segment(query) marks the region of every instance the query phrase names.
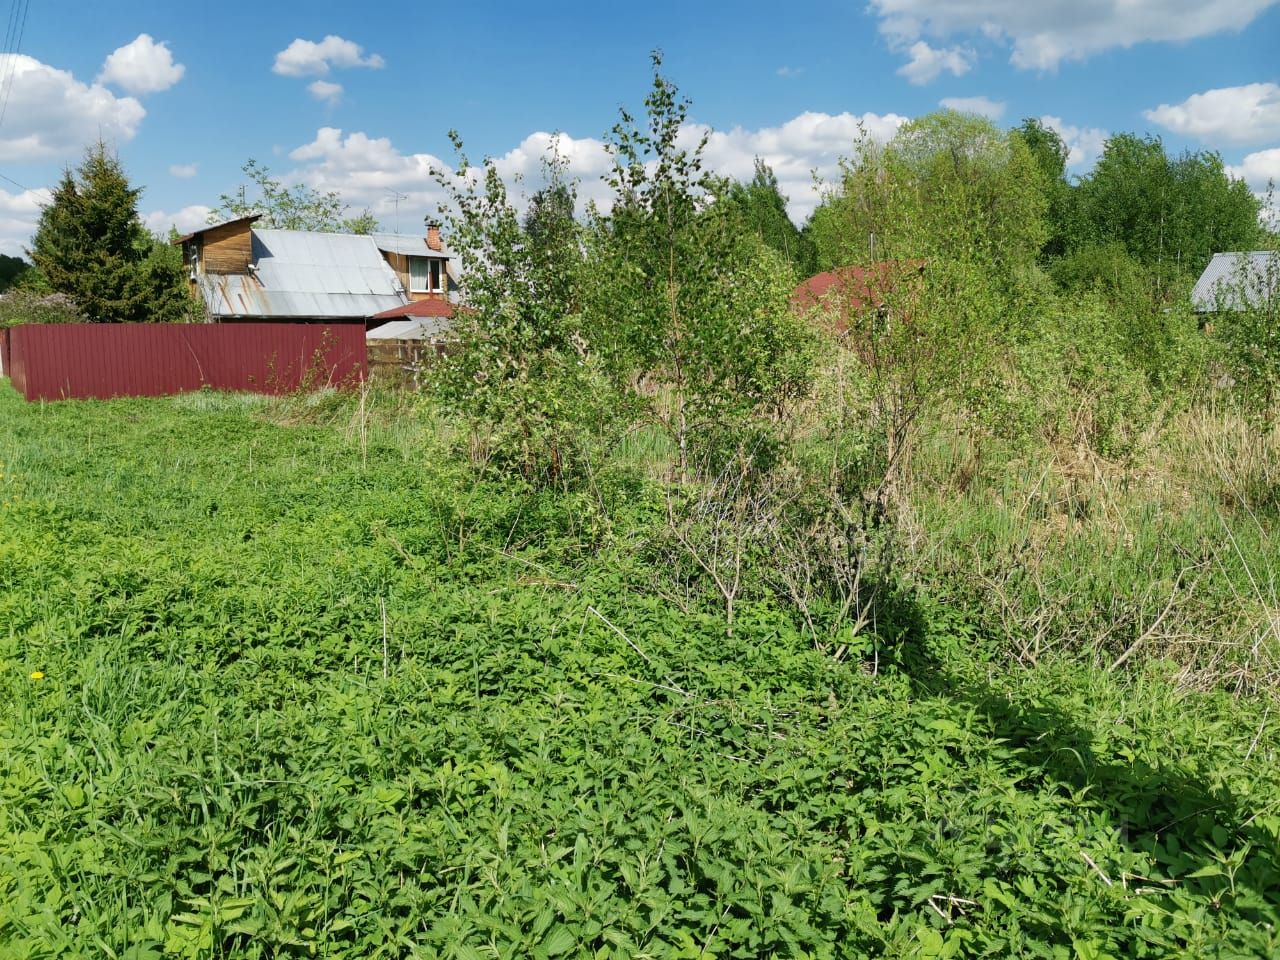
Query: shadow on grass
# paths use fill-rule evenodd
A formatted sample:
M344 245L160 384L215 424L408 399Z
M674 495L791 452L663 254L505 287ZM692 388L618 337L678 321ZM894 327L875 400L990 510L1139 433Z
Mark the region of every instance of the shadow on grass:
M945 699L973 711L984 732L1008 746L1015 764L1027 772L1023 783L1045 790L1069 790L1088 810L1102 812L1117 832L1122 848L1154 860L1167 893L1187 894L1214 910L1229 910L1246 923L1272 929L1280 912L1280 834L1275 816L1265 818L1265 803L1256 797L1251 804L1225 784L1225 775L1204 775L1176 757L1162 763L1141 747L1126 750L1124 740L1115 737L1115 749L1097 748L1100 739L1064 701L1053 694L1024 700L967 676L953 666L964 653L954 646L945 653L929 633L927 613L909 592L895 591L885 596L892 604L883 611L884 621L899 625L886 665L905 674L917 696ZM1127 878L1111 876L1105 882L1119 884ZM1133 737L1143 737L1143 728L1135 724Z

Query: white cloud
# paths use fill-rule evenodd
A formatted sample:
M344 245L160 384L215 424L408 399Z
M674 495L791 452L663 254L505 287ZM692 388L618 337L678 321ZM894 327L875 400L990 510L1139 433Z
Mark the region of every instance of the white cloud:
M333 68L365 67L377 69L385 65L383 58L375 53L364 57L364 49L354 42L335 35L328 35L319 43L298 38L292 41L287 48L277 53L272 70L282 76L299 77L313 75L325 76Z
M1105 49L1126 48L1142 42L1177 42L1245 28L1261 12L1280 0L1034 0L871 0L871 10L881 18L881 29L894 49L903 49L927 36L941 41L957 36L972 36L1011 46L1010 62L1019 67L1053 71L1064 60L1082 60Z
M808 111L776 127L714 131L698 124L688 124L680 135L682 144L691 148L703 134L709 135L704 160L714 172L745 180L752 176L756 156L773 167L793 218L804 219L821 199L813 176L830 180L839 174L839 158L850 156L860 138L887 141L908 118L895 114L832 115ZM345 133L335 127L322 127L313 141L294 149L288 157L299 165L283 178L290 183L304 183L316 189L337 191L354 209L370 208L386 227L393 228L398 215L401 229L412 233L446 198L431 174L433 168L449 172L452 167L429 153L402 153L389 138L373 138L362 132ZM603 142L592 137L577 138L561 133L534 132L494 161L498 171L509 184L517 204L542 185L542 160L553 146L568 162L570 173L579 179L580 203L594 202L606 208L611 192L601 178L612 166ZM394 193L407 197L396 205Z
M390 229L396 229L395 216L399 217L399 229L414 233L421 227L423 215L434 212L445 196L430 174L433 168L447 169L447 165L429 153L401 153L388 138L374 138L358 131L347 134L335 127L321 127L314 140L295 149L287 156L300 166L282 178L291 183L302 183L322 191L335 191L356 210L368 208ZM397 203L394 197L397 193L406 198Z
M1143 112L1146 119L1177 133L1208 141L1241 144L1259 143L1280 139L1280 84L1272 82L1214 89L1193 95L1178 105L1161 104L1158 108Z
M834 115L818 112L805 112L778 126L749 130L739 127L726 131L710 132L705 154L707 165L717 173L742 180L750 179L754 172L754 158L759 157L773 169L782 192L788 199L788 209L794 219L805 219L821 199L814 177L827 182L838 176L840 158L853 155L857 142L865 138L879 142L887 142L908 118L895 114L880 115L866 112L860 116L848 113ZM692 147L693 135L707 131L704 127L691 125L688 138Z
M109 144L128 141L134 137L146 111L136 98L117 96L99 83L88 85L78 80L69 72L56 69L27 55L0 55L0 74L12 70L10 95L0 134L0 161L27 161L52 159L67 162L79 156L86 145L101 139Z
M950 72L955 76L961 76L970 70L976 57L972 50L964 47L934 48L922 40L918 40L906 48L906 53L910 56L910 60L896 71L914 85L924 85L935 79L944 71Z
M344 89L341 84L320 80L316 80L309 84L307 89L315 99L335 105L341 97Z
M190 205L172 213L159 210L143 214L141 218L144 225L150 231L161 236L166 236L171 226L183 234L189 233L206 225L211 209L208 205Z
M36 228L43 206L51 200L51 194L47 189L41 188L12 193L0 189L0 253L27 258L26 249Z
M974 97L953 97L943 98L940 102L941 107L959 112L976 114L997 121L1002 117L1006 109L1006 103L1002 101L993 101L984 95Z
M1272 148L1248 154L1239 165L1229 166L1228 171L1233 175L1244 180L1256 191L1260 193L1266 190L1272 181L1280 188L1280 148Z
M1091 167L1101 154L1109 133L1104 129L1079 127L1067 124L1059 117L1048 115L1040 117L1041 123L1058 133L1068 148L1067 167L1080 169Z
M107 58L97 79L100 84L113 84L131 93L140 94L153 93L167 90L179 82L185 72L185 66L175 63L166 42L157 42L148 34L142 33L134 41L113 51Z
M174 164L169 167L169 172L172 177L183 179L187 179L195 177L198 172L198 164L193 163L189 164Z
M1244 180L1255 193L1264 206L1260 218L1274 230L1280 230L1280 195L1274 191L1280 188L1280 147L1254 152L1245 156L1239 165L1230 166L1226 169L1231 175Z
M793 67L784 65L776 70L777 76L785 78L793 78L799 76L804 72L804 68L800 67Z

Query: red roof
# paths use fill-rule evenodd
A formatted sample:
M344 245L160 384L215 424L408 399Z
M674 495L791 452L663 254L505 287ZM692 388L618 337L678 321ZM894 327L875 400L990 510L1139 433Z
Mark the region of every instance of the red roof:
M413 301L372 316L370 320L385 321L409 317L427 317L452 318L454 314L454 306L447 301L431 299Z
M850 266L820 273L800 283L792 293L791 302L794 309L803 311L822 306L838 309L837 328L842 331L847 328L849 316L864 309L879 307L892 290L896 279L910 268L923 272L924 261L882 261L869 267Z

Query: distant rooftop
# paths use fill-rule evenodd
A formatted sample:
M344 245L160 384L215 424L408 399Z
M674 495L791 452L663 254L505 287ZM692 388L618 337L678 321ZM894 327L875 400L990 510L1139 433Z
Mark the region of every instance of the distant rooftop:
M1280 294L1280 252L1270 251L1216 253L1192 290L1192 307L1198 312L1211 312L1219 310L1240 310L1246 304L1252 306Z

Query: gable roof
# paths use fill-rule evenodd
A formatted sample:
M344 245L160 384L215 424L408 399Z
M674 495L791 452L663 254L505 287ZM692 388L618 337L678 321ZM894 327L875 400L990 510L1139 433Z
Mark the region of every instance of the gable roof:
M252 230L253 265L249 274L205 275L200 279L210 311L216 315L241 318L254 317L336 319L362 319L404 304L405 294L398 277L382 257L376 244L367 236L270 229Z
M1249 306L1255 306L1264 300L1280 295L1280 252L1272 251L1216 253L1194 286L1192 293L1193 309L1199 312L1211 312L1222 309L1239 310L1246 305L1241 303L1241 294Z

